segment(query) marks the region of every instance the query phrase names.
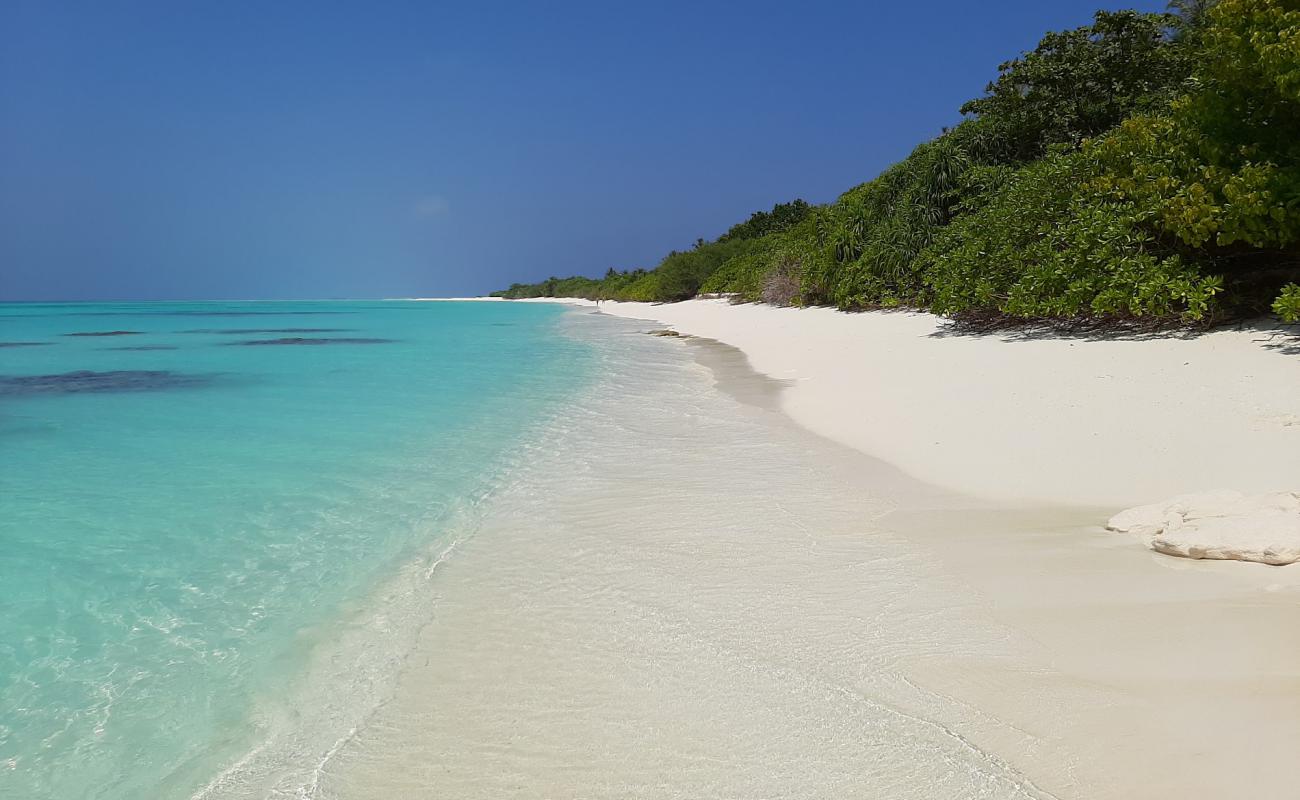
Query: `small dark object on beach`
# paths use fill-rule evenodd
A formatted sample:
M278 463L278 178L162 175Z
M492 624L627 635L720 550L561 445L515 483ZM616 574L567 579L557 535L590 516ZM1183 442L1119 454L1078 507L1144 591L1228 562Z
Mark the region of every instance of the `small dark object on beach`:
M0 396L18 396L40 394L59 394L96 393L126 391L153 391L202 386L211 382L211 376L182 374L169 371L144 370L94 371L82 370L48 375L20 376L0 376Z
M73 337L108 337L132 335L137 335L141 333L140 331L122 330L115 330L111 331L87 332L77 332L64 334L64 336Z
M661 329L646 332L649 335L663 337L686 338L692 338L688 335L684 335L676 331L669 329Z
M55 344L52 342L6 342L0 341L0 348L12 348L38 346L45 346Z
M395 342L397 340L381 338L359 338L337 337L331 338L299 337L287 337L283 338L258 340L249 340L226 343L237 346L273 346L306 345L363 344L375 344Z

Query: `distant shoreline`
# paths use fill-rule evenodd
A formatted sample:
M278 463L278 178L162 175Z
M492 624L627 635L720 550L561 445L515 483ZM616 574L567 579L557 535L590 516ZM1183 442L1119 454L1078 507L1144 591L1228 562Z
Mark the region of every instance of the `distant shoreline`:
M601 313L647 320L738 347L760 374L791 382L781 407L797 421L817 433L891 463L918 478L952 490L1004 502L1121 508L1183 493L1228 488L1251 492L1292 490L1300 470L1300 362L1286 351L1300 344L1300 336L1277 338L1252 330L1223 330L1197 335L1104 340L1064 337L1025 339L1013 335L947 335L941 317L915 312L842 313L831 309L733 305L722 299L698 299L670 304L603 302ZM569 298L517 300L595 307L594 301Z

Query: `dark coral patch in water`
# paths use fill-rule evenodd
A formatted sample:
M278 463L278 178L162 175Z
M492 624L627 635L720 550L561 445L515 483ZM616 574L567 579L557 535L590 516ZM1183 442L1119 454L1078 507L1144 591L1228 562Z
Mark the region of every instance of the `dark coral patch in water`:
M137 346L126 346L103 348L101 349L112 351L161 351L176 350L176 346L164 345L139 345Z
M338 328L265 328L261 329L196 329L181 331L181 333L192 334L224 334L235 335L293 333L332 333L349 332L356 329Z
M64 334L65 336L74 337L110 337L132 335L139 335L141 331L123 330L114 330L112 331L84 332L77 332Z
M249 340L227 343L232 345L247 346L312 345L359 344L373 344L390 343L397 340L381 338L360 338L338 337L329 338L321 337L287 337L283 338L258 340Z
M18 396L22 395L154 391L203 386L211 382L212 376L175 373L170 371L143 370L95 371L84 370L57 374L29 376L0 376L0 396Z
M306 311L302 310L292 311L186 311L152 312L160 316L226 317L279 316L312 316L350 314L358 313L353 311L321 310Z
M13 315L17 316L66 316L89 317L139 316L168 317L245 317L268 316L308 316L350 314L359 313L354 311L326 310L243 311L158 311L141 309L126 311L69 312L35 315Z
M38 346L45 346L53 344L53 342L4 342L0 341L0 348L12 348Z

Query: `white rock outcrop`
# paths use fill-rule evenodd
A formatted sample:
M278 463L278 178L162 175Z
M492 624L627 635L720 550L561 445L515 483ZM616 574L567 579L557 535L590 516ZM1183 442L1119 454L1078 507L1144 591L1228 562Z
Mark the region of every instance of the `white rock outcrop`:
M1234 491L1222 490L1197 494L1182 495L1163 502L1129 509L1112 517L1106 526L1109 530L1136 534L1146 539L1149 547L1158 552L1195 559L1228 559L1283 565L1300 561L1300 493L1289 492L1249 495Z

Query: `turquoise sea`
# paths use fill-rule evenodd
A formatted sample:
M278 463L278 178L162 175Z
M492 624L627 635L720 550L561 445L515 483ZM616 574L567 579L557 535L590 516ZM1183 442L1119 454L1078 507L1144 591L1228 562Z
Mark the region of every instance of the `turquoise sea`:
M273 731L304 717L302 682L320 653L332 653L367 600L412 564L431 564L510 469L522 444L593 376L596 356L590 346L561 331L562 308L539 303L339 302L0 304L0 605L0 798L190 798ZM370 653L403 646L396 621L385 634L356 644Z

